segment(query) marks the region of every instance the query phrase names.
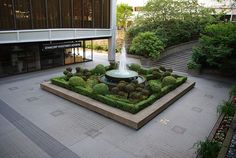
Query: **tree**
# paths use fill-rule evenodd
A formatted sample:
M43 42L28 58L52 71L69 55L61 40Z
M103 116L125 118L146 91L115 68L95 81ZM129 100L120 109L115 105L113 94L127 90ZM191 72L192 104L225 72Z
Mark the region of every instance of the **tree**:
M227 4L230 8L231 12L230 21L234 20L233 19L233 10L236 9L236 0L225 0L227 1L223 0L225 1L221 0L216 0L219 2L223 3L227 3Z
M117 15L117 26L124 28L125 31L127 27L127 21L132 15L132 7L127 4L121 3L122 4L117 5L117 10L116 15L117 13L116 17Z
M150 22L156 23L161 21L176 20L188 20L194 18L201 18L205 17L208 18L212 18L212 13L215 13L214 10L215 9L205 8L199 5L197 0L184 0L180 1L176 0L149 0L144 8L143 16L140 18L143 23Z

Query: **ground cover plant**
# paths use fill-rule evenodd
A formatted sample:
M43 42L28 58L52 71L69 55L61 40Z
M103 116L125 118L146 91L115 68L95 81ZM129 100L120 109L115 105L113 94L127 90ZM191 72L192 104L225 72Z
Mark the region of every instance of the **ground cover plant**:
M174 74L171 69L165 69L164 67L148 69L143 68L137 64L133 64L129 65L130 69L137 72L146 78L146 82L141 84L136 81L127 82L125 81L121 81L115 85L109 85L100 82L99 77L101 75L105 75L106 71L114 69L117 67L117 63L111 63L108 67L101 64L97 65L94 69L89 70L78 67L74 70L68 68L63 72L63 76L56 77L51 79L51 83L64 88L71 90L75 92L89 97L111 106L115 107L120 109L134 114L155 102L155 101L169 92L173 90L182 84L187 80L187 77L181 76Z

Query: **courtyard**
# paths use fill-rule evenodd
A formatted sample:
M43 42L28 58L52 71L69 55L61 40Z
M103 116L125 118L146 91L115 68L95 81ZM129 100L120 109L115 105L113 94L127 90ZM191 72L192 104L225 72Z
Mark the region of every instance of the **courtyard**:
M183 158L196 157L196 149L192 147L198 140L203 140L208 136L219 116L216 111L217 107L222 100L227 99L229 89L233 82L227 79L206 75L194 77L184 73L191 80L196 82L195 87L189 92L139 130L135 130L125 126L107 118L40 89L40 83L47 81L54 76L60 75L65 66L53 69L4 78L0 79L0 104L0 157L6 158L15 157L29 158L33 157L36 158L40 157L44 158L51 157L79 157L83 158L88 157L107 158L112 157L137 158L168 157ZM108 64L106 54L99 54L95 53L93 62L82 63L77 65L89 68L93 67L97 64ZM133 63L140 63L139 59L128 58L128 62ZM180 71L175 73L183 74Z

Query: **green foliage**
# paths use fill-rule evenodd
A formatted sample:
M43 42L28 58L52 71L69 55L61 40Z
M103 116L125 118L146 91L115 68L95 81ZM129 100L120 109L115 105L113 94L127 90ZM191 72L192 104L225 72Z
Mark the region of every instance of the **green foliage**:
M196 63L195 61L191 60L187 63L188 70L189 69L200 70L201 66L201 65Z
M151 80L149 82L148 81L149 87L153 93L157 93L161 92L161 84L159 83L155 80Z
M154 59L158 59L160 55L163 51L165 46L163 42L152 32L145 32L143 33L139 33L132 41L131 47L130 48L130 52L132 52L137 55L141 55L146 57L150 57Z
M89 79L86 81L88 86L92 88L97 84L98 84L98 80L96 79Z
M167 76L163 78L162 83L163 87L166 86L170 85L174 85L176 83L176 79L172 76Z
M152 72L153 78L154 79L161 79L162 78L162 74L160 72L154 71Z
M115 61L110 61L109 65L110 63L109 68L109 70L116 69L117 69L118 65Z
M70 72L66 70L62 72L64 73L63 74L66 76L66 75Z
M144 9L142 16L139 16L135 21L133 27L128 30L128 36L131 40L136 36L137 36L139 32L145 32L149 31L152 32L165 43L166 46L170 46L185 42L192 40L196 40L200 35L204 28L209 24L215 23L219 20L218 16L212 16L212 14L217 15L213 9L204 8L198 4L197 0L180 1L172 0L149 0Z
M93 92L96 94L104 95L109 94L109 88L106 84L102 83L98 83L100 84L96 84L93 88Z
M230 91L229 95L230 93L230 97L235 96L236 96L236 84L235 84L231 87Z
M224 101L223 103L218 106L217 110L219 113L223 113L230 116L234 116L234 114L236 110L235 106L233 106L231 102L227 101Z
M129 69L134 71L139 72L141 68L142 67L138 64L136 64L132 63L129 67Z
M105 74L106 70L104 66L105 65L99 64L95 67L94 72L96 75L100 75Z
M129 93L135 90L135 85L131 83L125 86L125 91Z
M132 6L130 6L127 4L122 3L118 5L117 6L116 14L117 20L117 26L120 27L124 28L125 29L127 24L127 20L132 16Z
M214 142L207 140L203 141L200 141L194 145L197 147L197 153L203 158L217 158L217 156L219 152L221 147L218 142Z
M160 66L159 69L164 72L166 71L166 68L162 66Z
M207 26L204 31L199 41L200 45L196 48L193 51L192 59L195 63L200 64L204 67L210 67L218 69L225 73L231 74L232 76L236 74L236 49L235 45L236 41L236 25L231 23L221 23L219 24L215 24Z
M83 78L76 76L74 76L70 78L69 81L69 85L74 86L72 87L78 86L85 87L86 85L86 83L83 79Z
M72 76L73 78L73 73L68 71L68 73L66 75L66 79L69 80Z

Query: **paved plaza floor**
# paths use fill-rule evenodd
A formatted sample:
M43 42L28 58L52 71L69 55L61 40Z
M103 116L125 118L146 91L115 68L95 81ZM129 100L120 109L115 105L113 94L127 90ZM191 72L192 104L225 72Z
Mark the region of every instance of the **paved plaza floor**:
M79 157L84 158L192 158L196 156L193 146L194 143L207 137L212 129L218 117L217 110L218 104L228 97L228 92L232 82L227 80L206 76L194 77L188 76L190 80L197 82L195 88L181 98L139 130L135 130L125 126L107 118L40 89L40 83L48 80L52 77L62 75L62 71L66 67L61 67L53 69L14 76L0 79L0 158L75 158ZM90 68L99 63L108 64L106 54L95 54L93 62L72 65L75 67L79 65ZM127 61L141 63L136 59L130 59Z

